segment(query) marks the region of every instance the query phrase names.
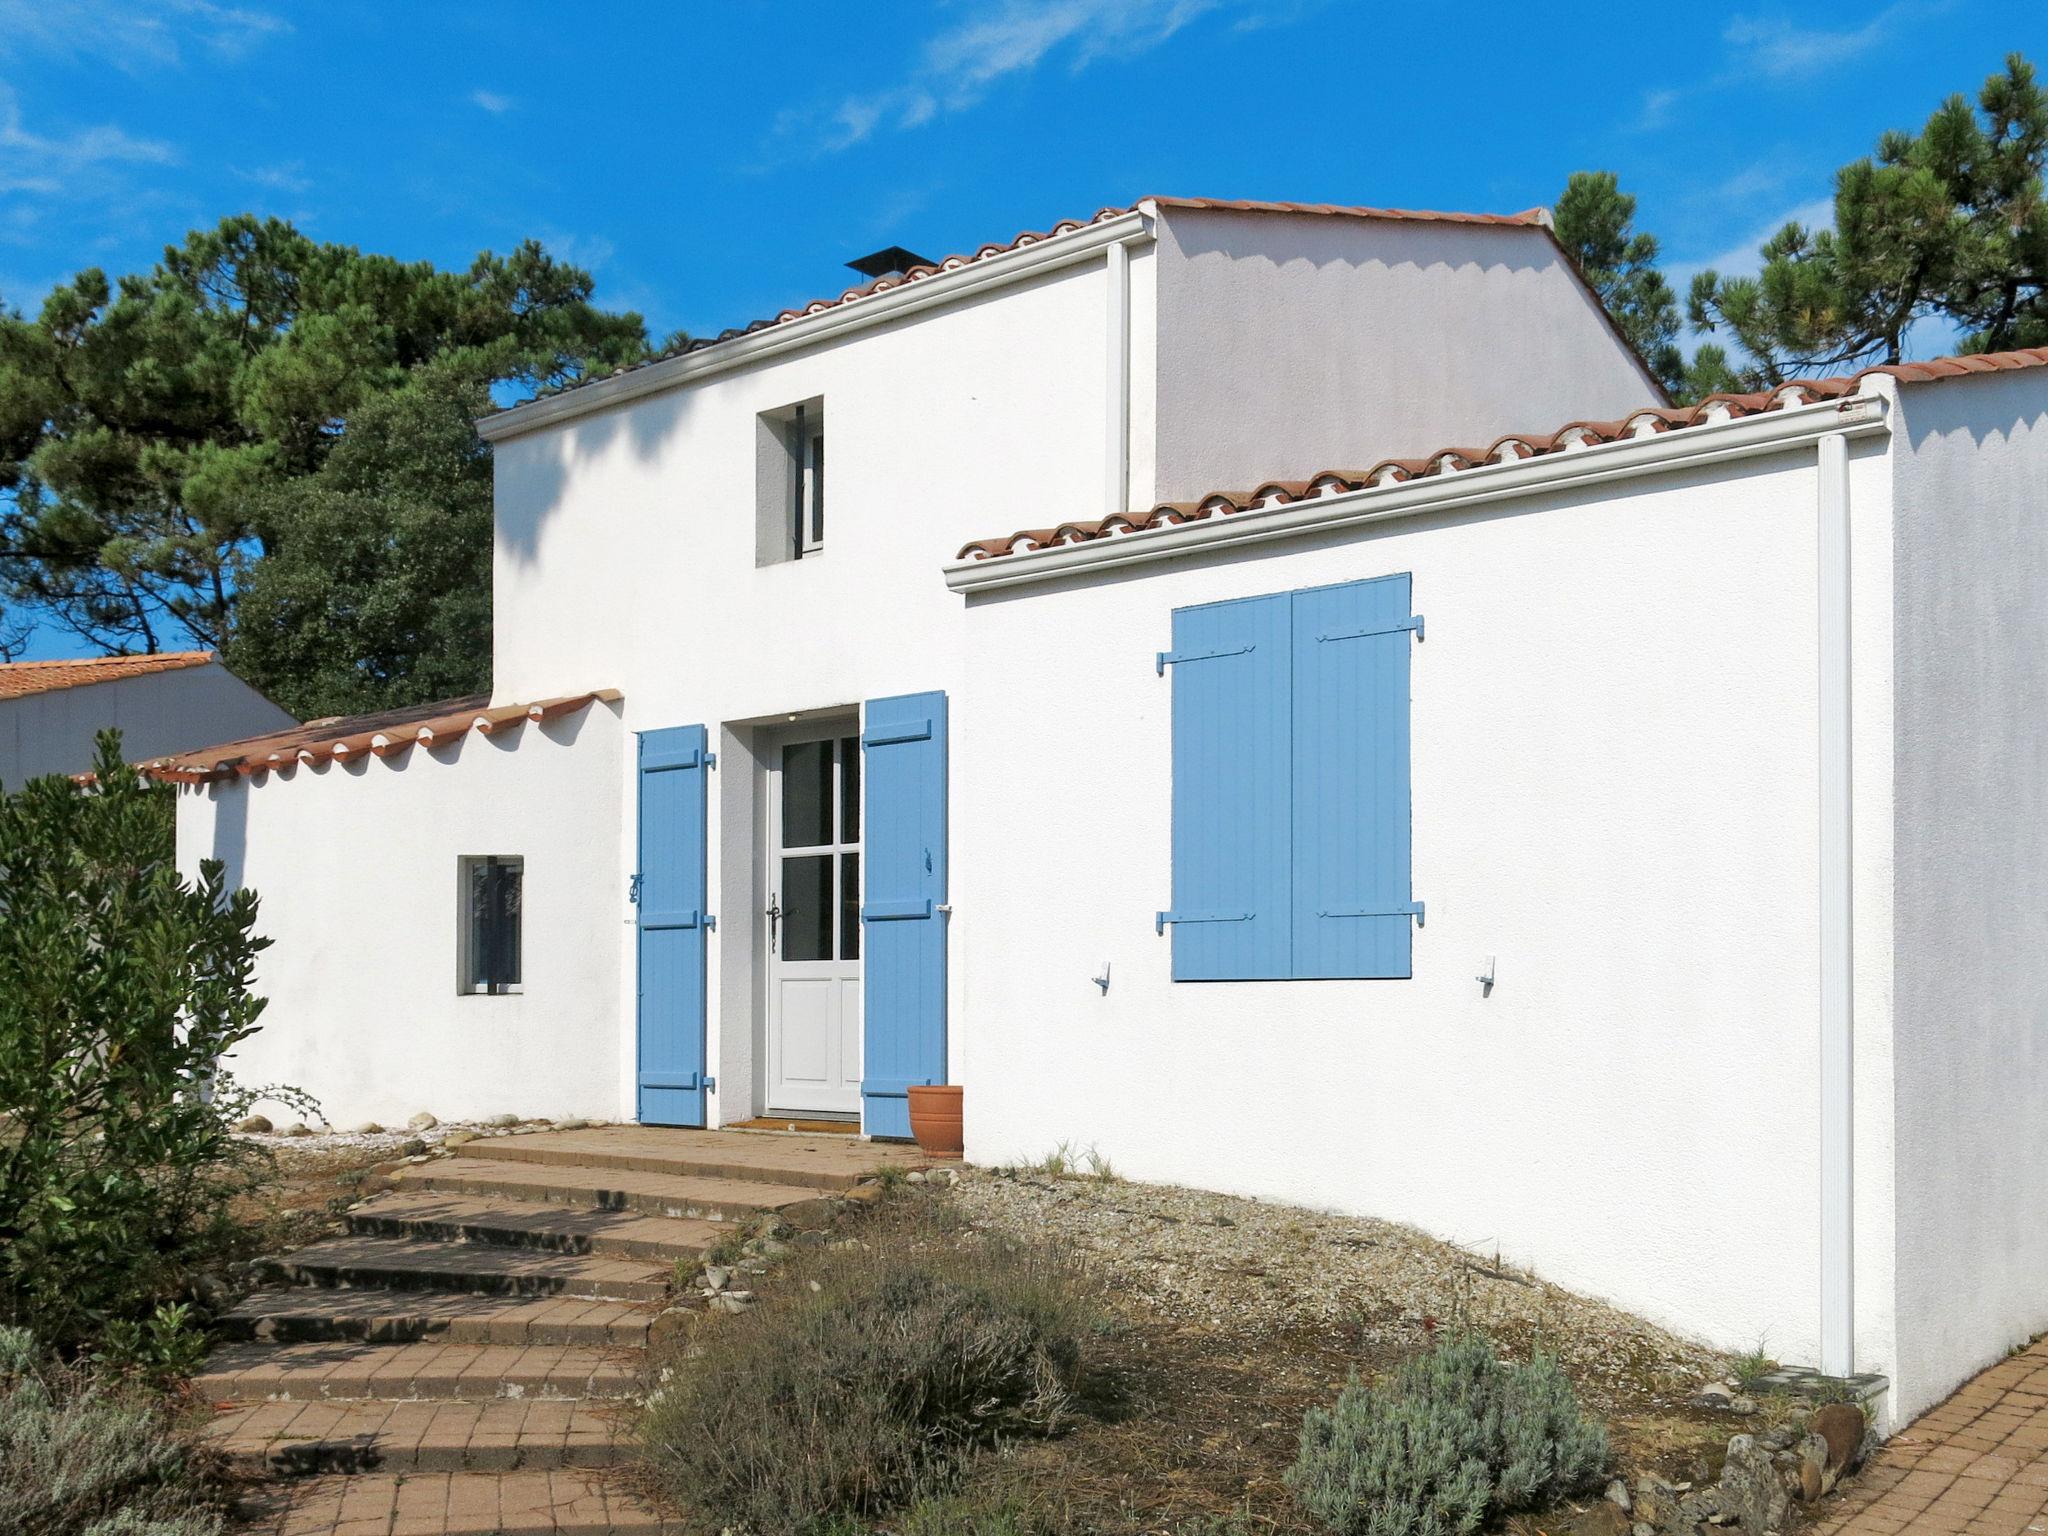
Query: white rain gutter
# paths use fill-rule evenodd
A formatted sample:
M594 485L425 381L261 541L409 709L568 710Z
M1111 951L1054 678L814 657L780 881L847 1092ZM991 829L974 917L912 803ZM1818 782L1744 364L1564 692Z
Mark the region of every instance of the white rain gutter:
M1820 1233L1821 1371L1829 1376L1848 1376L1855 1370L1853 942L1850 482L1848 433L1833 432L1819 438L1817 499L1818 635L1820 1157L1821 1209Z
M778 355L886 323L985 291L1097 258L1106 250L1153 239L1153 218L1143 208L981 259L856 300L837 303L808 315L528 402L480 419L475 426L482 440L493 442L589 414L674 387L738 369Z
M1591 487L1612 481L1703 466L1789 450L1832 436L1840 440L1888 430L1883 397L1854 395L1835 401L1789 408L1409 481L1319 496L1266 511L1248 511L997 557L957 560L942 567L948 589L966 594L1154 561L1179 559L1219 550L1546 493Z

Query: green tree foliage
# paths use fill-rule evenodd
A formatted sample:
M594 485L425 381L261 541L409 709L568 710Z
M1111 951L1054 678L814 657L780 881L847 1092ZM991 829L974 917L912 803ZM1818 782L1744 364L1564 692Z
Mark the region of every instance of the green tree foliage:
M275 494L319 474L355 414L433 367L518 394L644 357L646 336L639 316L606 314L591 304L592 279L528 241L504 258L486 252L460 273L311 241L286 222L241 216L191 234L148 272L113 280L94 268L53 291L35 318L0 313L0 590L109 650L152 650L174 643L226 644L233 635L238 591L255 567L296 537L291 513L307 504L317 522L332 503ZM358 600L376 608L386 572L356 565L350 578L371 584Z
M2048 205L2043 198L2043 160L2048 157L2048 100L2027 60L2014 53L1980 90L1975 108L1959 94L1938 107L1918 135L1895 131L1882 136L1876 154L1843 168L1836 177L1833 228L1813 231L1789 222L1762 247L1763 271L1752 279L1701 272L1694 280L1688 309L1695 328L1728 332L1753 361L1750 382L1759 386L1865 363L1903 361L1909 329L1922 319L1943 322L1965 333L1965 351L1991 351L2048 343Z
M1554 1362L1540 1355L1523 1366L1502 1362L1483 1335L1460 1333L1400 1365L1383 1384L1367 1385L1353 1378L1331 1409L1311 1408L1304 1417L1298 1459L1286 1478L1302 1510L1338 1536L1470 1536L1493 1514L1539 1507L1597 1482L1609 1459L1607 1432L1582 1414L1572 1388Z
M197 882L181 881L173 864L170 792L122 767L117 732L100 736L96 785L86 789L59 775L38 779L0 800L0 1197L0 1314L67 1352L136 1330L221 1253L231 1234L226 1199L254 1179L260 1155L230 1134L232 1120L250 1101L218 1072L218 1061L255 1030L264 1003L249 991L255 957L267 942L253 935L257 904L252 892L227 890L221 864L208 860Z
M492 469L472 422L490 408L487 382L446 364L420 368L401 388L368 399L352 414L346 431L318 470L262 492L253 503L257 526L290 530L243 578L226 659L236 672L300 718L350 714L484 691L490 689L492 562Z
M1677 296L1658 267L1660 248L1655 235L1634 228L1637 198L1621 190L1614 172L1574 172L1553 210L1554 231L1625 336L1643 357L1655 376L1676 401L1694 401L1718 390L1735 387L1737 381L1721 347L1703 345L1689 363L1677 343L1682 325Z

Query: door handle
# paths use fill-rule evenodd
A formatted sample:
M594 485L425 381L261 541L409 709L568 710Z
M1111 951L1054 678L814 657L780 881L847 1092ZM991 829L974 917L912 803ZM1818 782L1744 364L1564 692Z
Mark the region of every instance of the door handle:
M779 893L771 893L771 903L765 910L771 924L770 947L772 955L778 949L779 920L784 911L779 904Z

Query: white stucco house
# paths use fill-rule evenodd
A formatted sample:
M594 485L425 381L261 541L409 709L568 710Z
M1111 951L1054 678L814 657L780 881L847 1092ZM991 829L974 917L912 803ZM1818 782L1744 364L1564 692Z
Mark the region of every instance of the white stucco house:
M1890 1380L1889 1414L1911 1415L2048 1319L2048 350L1902 366L1671 409L1535 214L1483 216L1155 198L933 265L907 255L864 287L485 420L497 464L494 693L165 758L181 794L180 858L220 857L261 896L269 1015L235 1070L313 1090L336 1120L514 1111L713 1126L775 1110L904 1134L906 1084L963 1083L970 1159L993 1162L1093 1144L1124 1172L1410 1221L1726 1346Z
M0 789L17 789L28 779L48 774L79 774L93 767L96 733L110 728L122 731L124 749L139 759L188 750L216 741L291 726L294 718L226 669L210 649L137 655L0 663Z

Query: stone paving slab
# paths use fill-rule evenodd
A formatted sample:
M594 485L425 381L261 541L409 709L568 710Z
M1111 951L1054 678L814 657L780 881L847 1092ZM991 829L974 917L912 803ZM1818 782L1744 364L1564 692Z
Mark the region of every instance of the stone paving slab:
M636 1348L646 1344L653 1315L644 1304L561 1296L528 1297L461 1293L296 1287L253 1293L220 1319L226 1337L281 1342L363 1341L396 1344L437 1337L453 1344L571 1344Z
M1922 1536L2035 1536L2048 1532L2048 1337L1981 1373L1946 1401L1885 1442L1839 1502L1819 1515L1816 1536Z
M630 1433L623 1422L625 1407L572 1400L492 1400L457 1402L392 1402L380 1400L252 1403L221 1412L207 1429L207 1438L243 1470L296 1477L331 1472L484 1471L612 1466L630 1450Z
M671 1266L646 1260L516 1249L487 1245L354 1236L332 1239L300 1249L279 1262L284 1273L300 1283L532 1295L558 1295L616 1301L659 1301L667 1292Z
M464 1154L473 1158L681 1174L799 1185L817 1189L843 1189L887 1166L908 1169L930 1166L930 1161L912 1144L878 1143L845 1136L686 1130L635 1126L616 1126L577 1131L540 1133L484 1139L464 1145Z
M426 1341L391 1345L351 1342L280 1344L257 1342L227 1344L215 1350L192 1384L203 1399L210 1402L313 1401L328 1399L451 1400L490 1398L620 1398L638 1395L637 1362L620 1352L557 1345L471 1345Z
M604 1483L598 1475L570 1470L523 1470L499 1474L479 1473L369 1474L311 1479L293 1484L274 1484L243 1505L244 1528L255 1536L508 1536L658 1536L681 1528L665 1523L642 1503Z
M730 1219L827 1197L816 1187L784 1183L494 1159L458 1157L402 1169L395 1177L401 1190L428 1190L523 1202L545 1202L677 1218Z
M697 1257L718 1241L728 1227L710 1220L676 1218L597 1208L577 1210L558 1205L438 1192L404 1192L377 1196L349 1213L349 1226L357 1235L490 1243L503 1246L654 1261Z

